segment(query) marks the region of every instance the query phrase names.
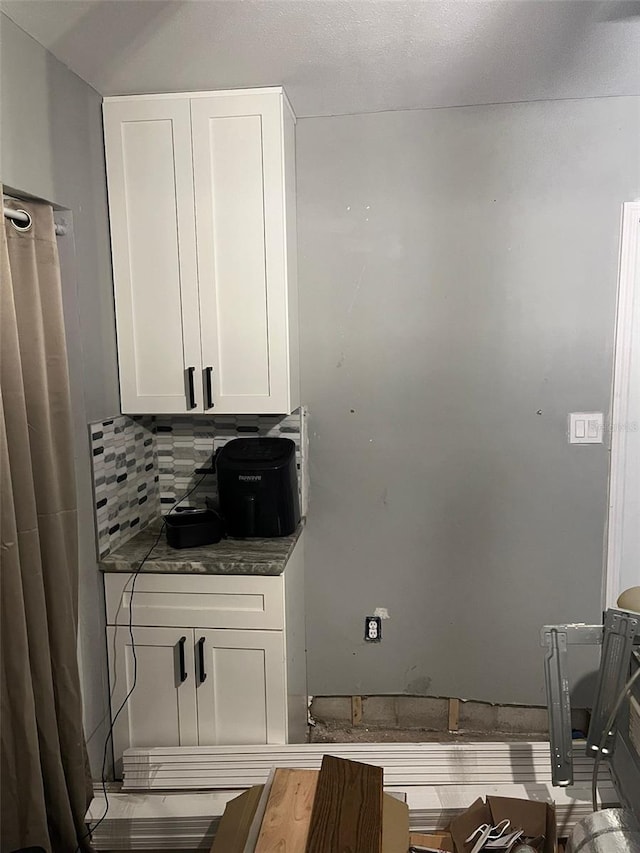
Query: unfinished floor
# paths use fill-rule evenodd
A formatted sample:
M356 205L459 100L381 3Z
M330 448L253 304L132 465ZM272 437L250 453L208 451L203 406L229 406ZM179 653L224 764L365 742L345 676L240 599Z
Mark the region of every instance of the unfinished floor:
M371 742L452 742L540 740L548 740L548 720L546 707L504 706L446 698L398 695L400 696L348 696L314 697L310 707L313 723L310 728L310 743ZM577 734L584 736L588 728L588 711L579 709L572 711L572 725Z

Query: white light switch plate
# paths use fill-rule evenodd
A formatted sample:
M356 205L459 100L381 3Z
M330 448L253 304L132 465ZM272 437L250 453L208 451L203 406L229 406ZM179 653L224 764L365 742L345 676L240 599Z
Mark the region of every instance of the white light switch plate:
M603 443L603 412L576 412L569 414L569 424L568 435L569 443L574 444L586 444Z

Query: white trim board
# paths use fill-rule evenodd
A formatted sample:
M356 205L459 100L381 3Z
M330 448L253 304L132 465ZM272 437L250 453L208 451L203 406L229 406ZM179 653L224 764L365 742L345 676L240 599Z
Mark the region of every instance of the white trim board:
M106 818L93 835L93 845L98 850L209 850L227 801L238 795L239 791L219 791L210 793L126 794L108 794L109 810ZM445 829L451 819L463 811L480 796L488 795L525 798L541 801L555 801L559 835L569 834L575 823L591 813L590 787L586 785L570 788L553 788L548 784L514 785L424 786L412 787L406 790L411 830L415 832ZM599 784L599 801L605 807L619 804L612 783ZM105 805L101 788L96 792L86 820L94 821L103 816ZM402 788L384 786L387 793L401 793Z
M241 789L258 784L264 784L273 767L319 769L323 755L329 754L383 767L385 786L465 785L544 784L552 782L549 742L510 742L504 743L433 744L329 744L196 747L138 748L126 750L123 756L124 791L150 790ZM574 750L574 776L577 785L590 783L593 761L585 755L584 741L577 741ZM600 779L607 779L606 765L602 765Z
M640 537L638 519L640 508L640 210L640 200L623 204L621 232L614 360L611 424L611 447L606 557L604 585L604 607L615 607L618 595L627 587L640 584Z

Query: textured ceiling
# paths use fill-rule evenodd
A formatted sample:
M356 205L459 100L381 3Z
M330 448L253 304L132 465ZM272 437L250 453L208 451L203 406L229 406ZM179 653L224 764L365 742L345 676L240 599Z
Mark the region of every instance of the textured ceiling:
M298 116L353 113L546 99L596 97L640 93L640 3L581 0L509 0L505 2L464 2L457 0L171 0L5 0L0 9L103 95L182 91L284 84Z

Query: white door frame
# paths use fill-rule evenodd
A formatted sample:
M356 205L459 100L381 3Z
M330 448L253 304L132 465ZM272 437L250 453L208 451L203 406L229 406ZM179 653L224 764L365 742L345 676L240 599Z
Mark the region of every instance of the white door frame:
M636 494L640 477L640 470L634 470L627 457L628 439L630 435L637 436L640 424L629 423L629 409L631 397L632 381L638 384L637 367L640 351L640 264L639 260L640 238L640 201L623 203L622 212L617 309L614 354L613 387L610 430L611 442L607 536L603 594L605 607L615 607L622 584L629 586L623 572L622 559L625 530L630 521L628 509L625 505L625 490L629 490L630 479L634 478ZM637 556L640 566L640 552Z

